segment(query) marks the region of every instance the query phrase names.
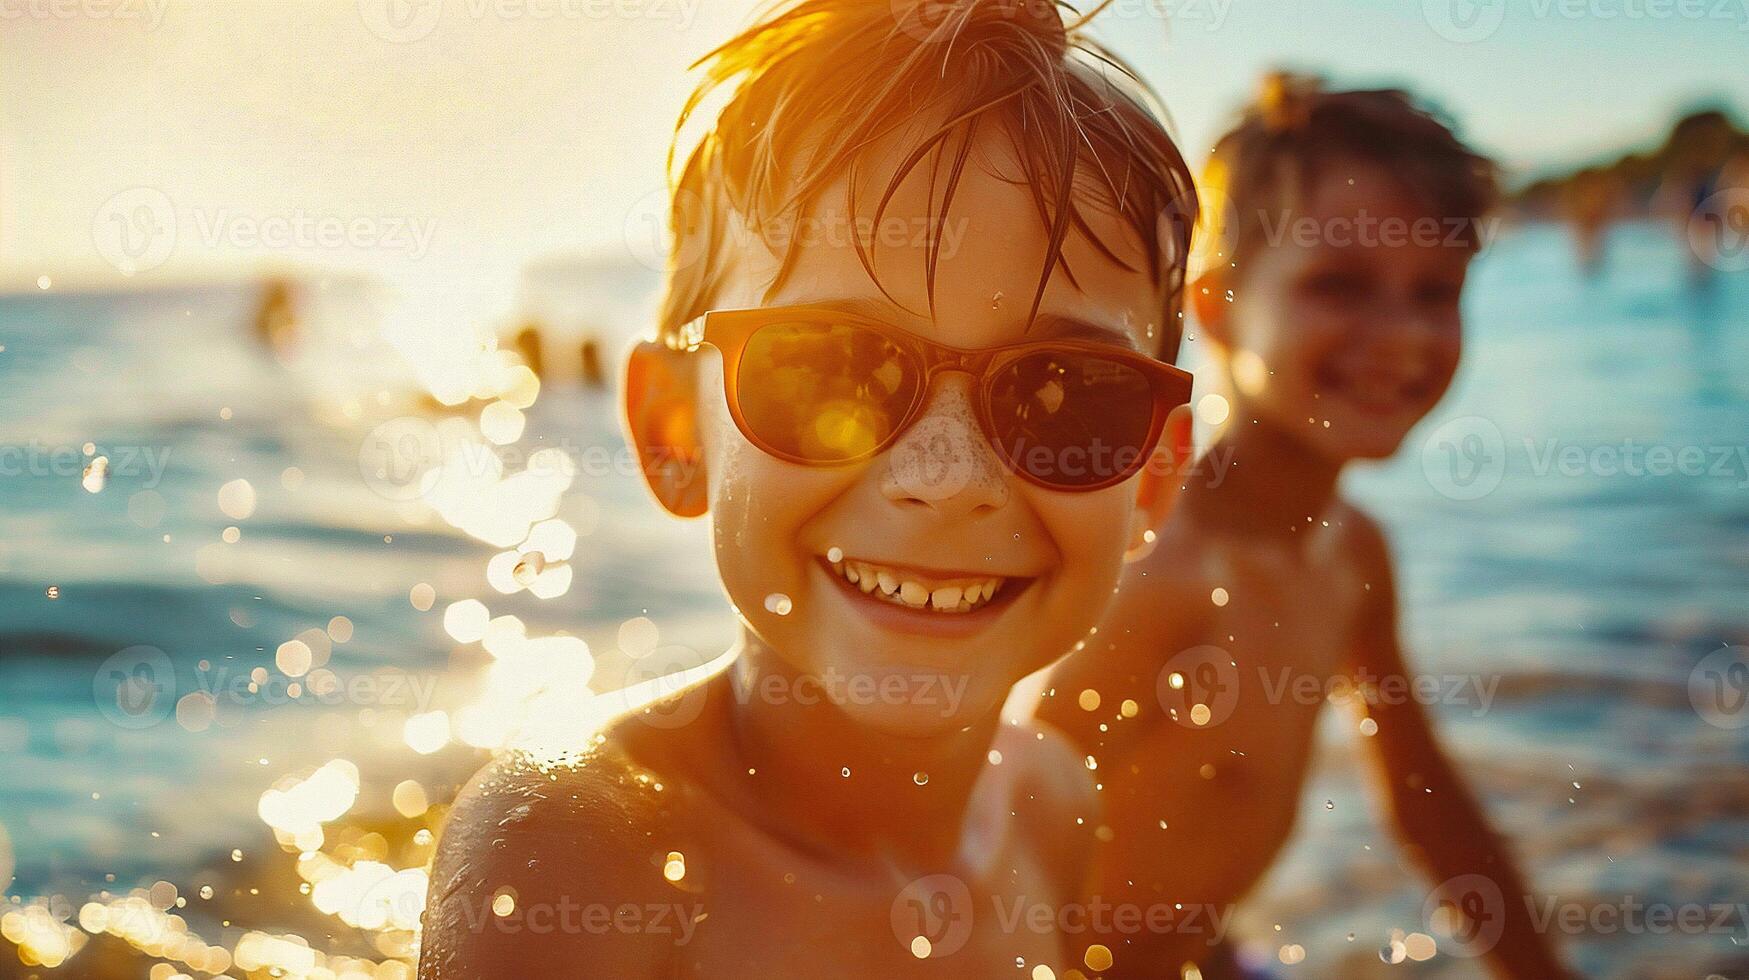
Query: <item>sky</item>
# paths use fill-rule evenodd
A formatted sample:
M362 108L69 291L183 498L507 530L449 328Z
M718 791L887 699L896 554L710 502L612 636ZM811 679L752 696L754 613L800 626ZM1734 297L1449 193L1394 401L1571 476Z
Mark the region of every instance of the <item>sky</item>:
M652 262L663 199L663 162L675 113L692 81L685 66L750 19L753 0L0 0L0 286L113 278L129 264L136 280L250 266L276 259L363 270L416 291L445 316L507 316L519 271L529 259L562 251L621 250ZM1339 84L1405 84L1451 111L1466 136L1522 173L1654 142L1682 107L1719 100L1749 119L1749 0L1112 0L1096 32L1161 91L1188 157L1196 164L1268 67L1322 71Z

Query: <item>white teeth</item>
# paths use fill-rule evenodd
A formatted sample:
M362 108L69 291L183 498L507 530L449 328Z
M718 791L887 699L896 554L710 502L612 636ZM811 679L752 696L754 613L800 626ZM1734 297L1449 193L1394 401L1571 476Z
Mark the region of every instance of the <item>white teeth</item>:
M911 608L928 609L944 613L961 613L973 611L995 596L1005 580L1001 578L962 581L949 585L930 586L923 580L902 577L899 571L871 564L846 560L828 561L830 567L865 594L878 594L889 601Z

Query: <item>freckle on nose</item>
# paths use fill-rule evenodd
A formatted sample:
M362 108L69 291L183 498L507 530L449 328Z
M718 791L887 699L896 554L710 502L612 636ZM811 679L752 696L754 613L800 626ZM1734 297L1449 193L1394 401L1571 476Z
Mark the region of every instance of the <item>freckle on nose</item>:
M977 494L980 503L998 506L1006 501L1008 490L1001 465L984 439L964 384L944 388L932 401L923 417L904 435L888 454L887 495L937 504L967 493Z

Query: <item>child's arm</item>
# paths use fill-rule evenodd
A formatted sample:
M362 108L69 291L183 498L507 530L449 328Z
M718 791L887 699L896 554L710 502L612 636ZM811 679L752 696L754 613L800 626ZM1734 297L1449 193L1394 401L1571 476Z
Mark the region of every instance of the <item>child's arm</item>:
M1477 874L1498 887L1470 893L1481 899L1458 903L1461 909L1467 904L1471 934L1482 938L1498 935L1489 954L1497 973L1506 977L1539 980L1569 976L1544 935L1536 930L1525 899L1530 895L1503 842L1496 837L1483 812L1440 747L1426 713L1413 697L1376 699L1366 710L1377 725L1376 735L1367 738L1401 838L1440 883ZM1356 548L1370 592L1357 625L1354 666L1357 679L1397 678L1397 685L1412 680L1403 661L1396 634L1396 602L1391 563L1383 535L1364 518L1359 521L1360 547Z
M641 805L624 787L593 766L547 773L510 758L488 765L463 789L445 823L431 877L418 974L421 980L474 980L481 977L599 976L637 978L662 976L674 949L668 936L621 927L616 911L629 903L642 909L677 900L645 859L651 840L636 828Z

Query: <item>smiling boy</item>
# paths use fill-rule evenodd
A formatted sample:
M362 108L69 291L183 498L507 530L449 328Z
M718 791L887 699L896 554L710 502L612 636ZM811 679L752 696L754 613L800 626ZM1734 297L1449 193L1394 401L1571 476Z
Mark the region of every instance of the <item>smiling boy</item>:
M658 338L633 350L626 377L626 419L656 499L677 516L708 515L721 579L743 627L733 666L609 724L588 750L563 760L505 757L479 774L457 801L440 845L426 918L420 976L1014 976L1017 966L1063 972L1091 958L1080 937L1013 925L993 908L1073 903L1081 893L1091 786L1079 757L1042 729L998 724L1013 683L1072 648L1110 602L1124 558L1165 515L1188 438L1188 377L1158 358L1176 349L1178 299L1195 205L1188 174L1143 85L1081 40L1071 11L1048 3L807 1L772 16L712 54L700 96L733 85L719 118L684 164L675 195L673 265ZM568 928L500 929L500 919L560 906L612 911Z
M1359 715L1349 721L1376 763L1376 781L1402 841L1440 883L1428 905L1445 906L1462 944L1441 938L1441 954L1489 955L1503 975L1548 980L1564 971L1525 911L1526 886L1435 736L1422 704L1429 691L1487 705L1494 682L1477 677L1459 687L1409 673L1398 646L1392 565L1382 531L1337 493L1339 474L1351 460L1388 458L1444 394L1456 370L1463 339L1459 297L1495 191L1493 167L1400 91L1326 92L1310 80L1276 76L1236 128L1219 142L1208 168L1213 234L1197 248L1210 261L1192 289L1197 317L1232 400L1209 403L1228 423L1207 457L1223 464L1222 480L1192 478L1149 555L1135 564L1095 643L1058 665L1038 714L1070 735L1098 764L1102 800L1095 893L1108 902L1145 908L1162 902L1228 916L1269 869L1290 837L1311 766L1316 725L1327 701L1342 700ZM1207 980L1240 975L1219 928L1169 928L1106 932L1118 977L1177 976L1191 965Z

